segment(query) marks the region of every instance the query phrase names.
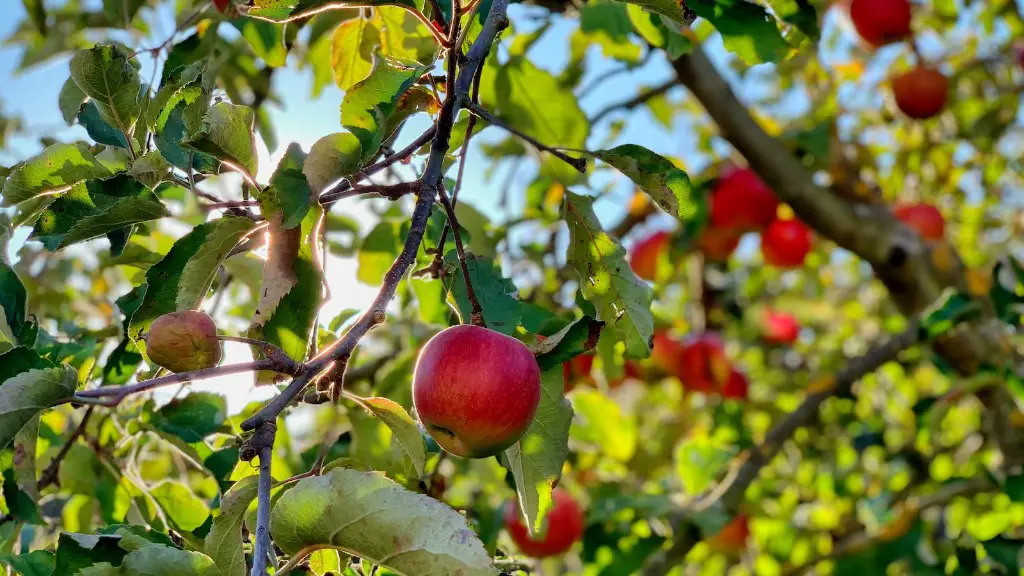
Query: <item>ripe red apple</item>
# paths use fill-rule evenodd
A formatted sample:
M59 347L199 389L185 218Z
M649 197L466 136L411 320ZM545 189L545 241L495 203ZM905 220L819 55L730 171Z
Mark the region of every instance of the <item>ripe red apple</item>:
M429 340L423 347L417 360L413 377L413 394L414 406L426 430L445 451L458 456L480 458L495 455L518 441L532 422L540 397L540 369L530 350L520 341L495 331L471 325L460 325L445 329Z
M571 390L581 381L591 381L591 373L595 356L593 353L588 353L577 356L563 363L564 392L567 393Z
M704 229L697 241L697 246L709 261L722 262L727 261L738 245L742 236L742 231L730 228L721 228L710 226Z
M893 212L897 218L924 238L928 240L940 240L944 237L945 222L941 213L935 206L925 203L914 203L897 206Z
M165 314L157 318L151 325L145 337L147 355L152 362L175 373L193 371L213 367L220 362L222 354L216 326L212 318L202 311L190 310Z
M811 232L805 225L795 220L776 220L762 233L761 246L763 255L767 264L782 268L795 268L803 265L804 261L812 246Z
M720 392L723 398L739 399L742 400L748 398L749 386L749 382L745 375L737 369L733 368L730 373L728 378L725 383L721 386Z
M897 105L904 114L911 118L921 120L931 118L939 114L945 106L947 99L949 87L946 76L934 68L919 66L918 67L893 77L891 83L894 96Z
M561 488L555 488L552 495L553 503L545 520L546 527L543 535L531 536L523 520L516 501L507 502L504 512L504 519L507 530L521 552L528 556L538 558L560 555L569 550L575 542L581 538L584 528L584 514L578 503L568 492Z
M686 389L706 393L713 393L726 383L732 374L732 367L725 353L723 344L719 336L714 333L703 333L688 338L682 345L682 351L677 361L677 375Z
M791 344L796 341L799 335L800 327L795 317L791 314L766 310L762 319L762 338L770 344L783 345Z
M850 7L850 17L858 33L865 41L874 46L880 46L905 39L911 35L911 5L909 0L852 0Z
M712 191L710 217L711 224L716 228L732 229L738 231L764 228L775 219L779 201L774 192L760 178L754 171L748 168L733 168L720 177Z
M664 330L659 330L654 333L652 350L650 358L653 365L660 371L674 376L678 374L678 367L683 351L683 346L681 342L677 340Z
M213 0L213 3L217 10L222 13L226 12L230 3L230 0Z
M660 231L637 242L634 246L630 256L630 266L640 278L651 281L656 280L659 260L666 251L671 237L668 232Z
M715 535L708 539L709 546L714 550L724 553L739 553L746 547L746 543L750 534L749 525L749 521L746 515L740 514Z

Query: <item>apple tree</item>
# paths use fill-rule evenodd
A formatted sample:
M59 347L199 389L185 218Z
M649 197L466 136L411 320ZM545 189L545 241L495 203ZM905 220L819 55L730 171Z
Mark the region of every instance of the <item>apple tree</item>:
M1018 574L1024 567L1024 141L1020 97L1024 84L1021 3L965 0L374 0L10 0L18 71L59 66L63 85L52 87L55 128L8 111L0 119L3 159L0 222L0 567L25 576L141 576L629 574ZM337 116L317 119L311 141L279 142L281 110L334 94L341 100Z

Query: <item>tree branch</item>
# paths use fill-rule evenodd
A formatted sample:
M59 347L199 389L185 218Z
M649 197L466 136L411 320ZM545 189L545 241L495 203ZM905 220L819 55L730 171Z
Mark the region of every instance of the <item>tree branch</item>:
M416 193L421 184L417 181L415 182L405 182L388 185L379 185L373 184L361 186L349 187L343 190L332 189L322 194L319 200L322 206L327 207L340 200L354 196L375 194L392 201L397 200L409 194Z
M471 323L476 326L485 326L483 311L473 287L468 268L459 225L453 205L446 192L443 184L439 184L437 188L439 197L447 215L449 226L453 233L458 257L463 274L468 298L471 304Z
M589 120L590 124L595 124L611 113L620 110L630 111L647 102L654 98L664 94L680 84L679 78L673 78L662 84L643 92L628 100L621 102L612 104L602 109Z
M253 567L250 576L265 576L268 558L270 553L271 539L269 531L270 501L272 481L271 470L271 464L273 452L273 433L271 434L270 444L261 448L259 452L259 470L257 508L257 525L254 537Z
M499 127L524 140L532 145L538 150L549 153L567 163L581 173L585 173L587 165L587 160L585 157L575 158L571 157L557 149L544 144L530 136L512 127L479 105L469 100L465 105L468 110L490 124Z
M41 491L57 481L61 463L79 437L83 435L95 407L91 406L85 412L79 424L75 429L57 454L40 476L37 485L37 489Z

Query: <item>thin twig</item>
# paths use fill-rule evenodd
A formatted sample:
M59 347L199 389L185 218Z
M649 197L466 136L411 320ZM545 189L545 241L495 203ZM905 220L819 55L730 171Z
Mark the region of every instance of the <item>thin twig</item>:
M586 173L587 161L586 157L575 158L571 157L557 149L542 143L530 136L512 127L492 114L481 106L471 101L465 104L466 108L479 117L490 124L501 128L526 141L540 151L547 152L567 163L581 173Z
M669 91L673 88L680 85L679 78L672 78L662 84L641 93L625 101L611 104L602 109L592 117L589 121L591 125L595 124L611 113L620 110L630 111L658 96L662 95Z
M278 570L275 574L275 576L285 576L305 560L310 555L314 552L324 549L331 549L335 546L324 544L316 544L305 547L294 554L291 559Z
M320 202L322 206L327 207L340 200L347 198L363 195L374 195L394 201L407 195L414 193L418 190L420 183L418 182L405 182L388 185L378 185L374 184L352 187L345 190L331 190L321 195Z
M446 212L450 229L452 230L456 246L456 250L464 278L468 298L471 304L471 323L475 326L486 326L482 309L471 281L459 225L453 205L446 192L443 184L438 184L437 191L441 202Z
M353 187L352 183L361 181L389 167L395 163L410 157L413 153L431 140L436 132L436 125L431 125L428 129L403 149L361 170L353 175L351 179L343 180L321 194L321 204L326 197L330 203L348 197L345 193Z
M199 203L199 210L210 211L220 209L244 207L258 206L259 202L255 200L240 200L236 201L224 201L208 203Z
M79 424L72 433L60 450L40 476L37 485L37 489L41 491L57 481L61 463L79 437L81 437L84 433L90 418L95 408L91 405L85 412Z

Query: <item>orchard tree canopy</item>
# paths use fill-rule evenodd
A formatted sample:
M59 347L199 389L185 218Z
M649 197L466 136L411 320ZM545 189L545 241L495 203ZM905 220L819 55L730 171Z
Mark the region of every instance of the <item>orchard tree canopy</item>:
M1024 6L1010 0L189 0L6 0L0 121L0 567L23 576L498 575L1020 575L1024 563ZM32 90L17 80L46 72Z

